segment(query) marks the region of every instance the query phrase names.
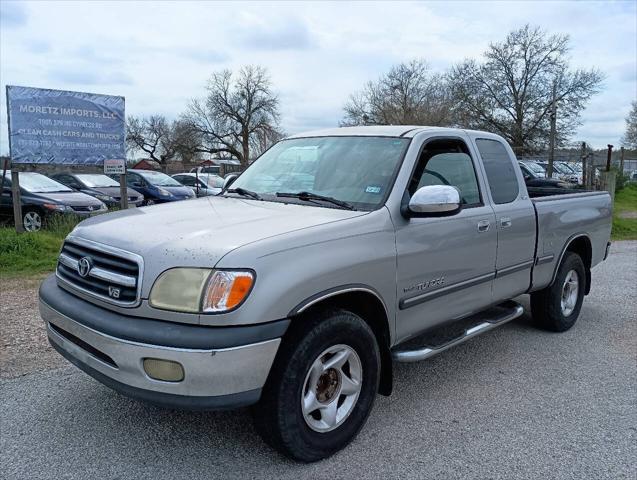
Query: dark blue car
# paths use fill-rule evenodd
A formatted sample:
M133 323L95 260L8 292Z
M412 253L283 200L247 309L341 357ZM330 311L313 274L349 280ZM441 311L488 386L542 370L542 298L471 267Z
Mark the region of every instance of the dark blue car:
M127 185L144 195L145 205L149 205L195 198L195 193L189 188L184 186L171 177L161 172L149 170L129 169L127 172Z

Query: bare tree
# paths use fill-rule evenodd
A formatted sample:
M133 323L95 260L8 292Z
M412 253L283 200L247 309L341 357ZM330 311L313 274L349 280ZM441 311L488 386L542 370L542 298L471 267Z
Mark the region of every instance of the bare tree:
M344 107L345 115L341 125L345 126L358 125L379 125L383 124L406 125L410 124L421 125L432 125L436 126L450 124L452 108L448 89L443 76L431 72L427 63L421 60L413 60L408 63L402 63L391 68L389 72L375 81L368 82L362 90L352 95Z
M538 27L527 25L510 33L503 42L491 44L484 55L485 60L482 64L474 60L468 60L452 69L449 78L457 105L457 123L467 127L487 129L500 134L509 141L517 152L524 153L533 152L546 147L549 135L553 85L555 85L555 99L557 103L557 145L561 145L569 138L580 123L580 115L589 99L600 90L604 75L598 70L570 70L568 61L569 39L567 35L549 35Z
M129 117L127 121L127 130L126 141L130 149L139 150L161 166L162 170L166 171L168 163L177 159L179 155L186 154L190 149L194 154L197 144L194 140L192 131L181 121L170 122L162 115L152 115L147 117Z
M245 168L252 158L251 149L259 137L267 138L274 132L278 132L279 117L278 106L278 99L272 91L271 83L265 68L258 66L245 66L235 75L228 69L213 74L208 83L206 99L200 100L193 100L184 119L188 124L190 129L200 137L201 141L199 151L213 154L218 153L225 153L238 159Z
M637 101L633 101L631 110L626 118L626 130L622 140L623 145L628 149L637 150Z

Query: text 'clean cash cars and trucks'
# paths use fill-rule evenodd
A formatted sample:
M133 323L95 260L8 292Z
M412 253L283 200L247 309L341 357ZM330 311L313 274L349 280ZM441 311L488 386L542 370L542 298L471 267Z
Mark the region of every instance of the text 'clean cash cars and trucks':
M608 256L612 201L606 192L576 192L530 197L513 151L501 137L486 132L424 127L388 126L341 128L293 136L274 145L237 178L228 177L222 195L111 213L82 221L63 243L56 272L40 286L40 308L52 346L76 366L106 385L126 395L169 407L211 409L253 405L255 425L264 439L279 451L299 461L317 461L339 450L355 437L369 416L376 394L390 395L392 389L392 362L418 362L520 316L524 308L511 299L530 292L533 318L540 327L559 332L573 327L591 285L591 269Z

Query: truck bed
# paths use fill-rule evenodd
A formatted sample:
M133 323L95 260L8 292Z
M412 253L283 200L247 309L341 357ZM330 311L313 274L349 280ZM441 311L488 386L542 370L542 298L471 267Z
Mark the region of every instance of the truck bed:
M587 191L573 193L553 194L534 197L530 194L535 209L537 225L536 258L536 265L533 272L532 290L538 290L550 284L564 251L564 247L573 239L579 236L585 235L590 239L591 257L590 262L592 267L604 259L611 227L612 204L609 192Z

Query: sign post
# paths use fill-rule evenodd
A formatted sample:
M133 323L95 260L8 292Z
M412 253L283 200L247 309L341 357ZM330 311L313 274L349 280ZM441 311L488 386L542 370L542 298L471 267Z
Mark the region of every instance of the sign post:
M21 199L19 183L19 175L18 171L13 168L11 170L11 188L13 208L14 220L15 224L16 232L21 233L25 231L24 229L22 212L21 203Z
M116 174L125 175L125 97L7 85L6 89L12 181L12 192L16 231L22 231L22 217L19 190L19 165L53 165L84 166L116 168ZM122 198L122 205L127 204L127 193Z
M127 183L126 178L126 164L125 160L119 159L106 159L104 162L104 173L107 175L119 175L120 191L120 205L121 209L128 209Z

